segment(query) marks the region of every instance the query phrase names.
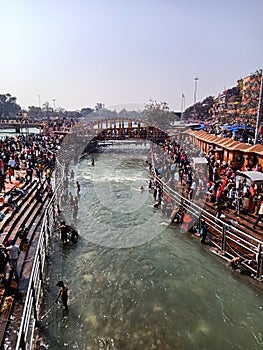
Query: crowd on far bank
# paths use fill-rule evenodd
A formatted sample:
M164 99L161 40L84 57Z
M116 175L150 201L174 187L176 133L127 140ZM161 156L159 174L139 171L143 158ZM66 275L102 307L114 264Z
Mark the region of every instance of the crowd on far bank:
M253 223L255 228L261 219L263 220L263 188L257 183L240 176L240 171L245 170L250 170L262 172L262 168L255 155L252 163L248 164L247 160L242 157L237 158L235 161L220 161L215 158L215 147L211 144L208 153L201 151L187 140L180 143L176 141L167 142L155 147L153 152L154 156L155 171L158 177L174 191L181 194L185 198L196 203L208 201L214 205L216 216L224 221L226 217L226 213L230 211L236 215L236 223L238 223L238 216L240 213L249 214L258 214L257 220ZM156 201L155 206L162 208L165 213L173 220L174 213L182 208L173 205L171 198L163 193L162 187L158 181L155 185L155 197ZM207 160L207 164L200 164L193 168L192 157L202 157Z

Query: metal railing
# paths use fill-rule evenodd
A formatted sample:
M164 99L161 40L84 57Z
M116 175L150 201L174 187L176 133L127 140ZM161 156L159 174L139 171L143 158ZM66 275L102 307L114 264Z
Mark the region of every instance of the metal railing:
M16 343L15 350L31 350L33 346L36 322L38 318L38 310L40 294L42 286L44 266L46 257L48 253L48 249L50 232L54 224L58 200L63 181L64 173L64 167L61 163L57 162L56 170L53 173L56 179L56 189L45 210L41 227L41 230L32 266L30 278L21 321Z
M205 221L211 229L209 230L210 234L210 239L212 243L224 257L226 255L231 258L238 256L242 257L246 256L247 258L241 264L247 269L259 280L263 279L262 270L263 260L262 245L262 241L236 227L225 222L200 206L181 195L175 190L169 187L162 179L158 177L155 171L155 166L154 151L151 156L153 175L155 180L163 190L163 192L171 198L173 203L183 207L184 211L196 222L199 228L201 220Z

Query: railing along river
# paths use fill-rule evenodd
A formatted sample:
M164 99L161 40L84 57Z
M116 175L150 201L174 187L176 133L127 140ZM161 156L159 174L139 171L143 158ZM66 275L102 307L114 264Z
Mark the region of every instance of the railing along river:
M151 159L153 167L153 175L156 182L158 182L164 193L170 197L174 205L182 206L185 212L195 221L197 228L200 228L201 220L205 221L209 227L209 237L213 246L217 248L220 256L229 260L234 257L238 256L243 257L249 257L243 259L242 265L253 275L255 276L257 280L262 281L263 277L262 272L263 255L262 250L262 241L233 226L214 216L213 214L191 201L181 195L166 184L162 179L158 177L155 171L155 165L154 152L152 151ZM253 259L250 257L252 256L256 257Z

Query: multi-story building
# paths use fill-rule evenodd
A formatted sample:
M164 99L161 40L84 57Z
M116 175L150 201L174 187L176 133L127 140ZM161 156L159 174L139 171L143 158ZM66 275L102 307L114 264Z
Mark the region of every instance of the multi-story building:
M210 112L216 119L220 119L220 121L224 122L228 122L232 119L239 119L240 108L241 100L241 95L239 86L237 86L226 90L219 94L217 98L215 98L213 106L211 111Z
M262 70L259 70L254 73L242 79L239 79L236 86L226 90L219 94L217 98L214 99L214 103L210 111L210 115L224 123L231 123L236 122L241 123L246 120L247 121L248 119L250 124L255 124L257 119L259 103L261 82L262 76Z
M262 70L259 70L254 73L248 76L243 79L242 100L240 115L243 117L256 120L255 119L257 118L259 102L260 93L260 89L262 76Z

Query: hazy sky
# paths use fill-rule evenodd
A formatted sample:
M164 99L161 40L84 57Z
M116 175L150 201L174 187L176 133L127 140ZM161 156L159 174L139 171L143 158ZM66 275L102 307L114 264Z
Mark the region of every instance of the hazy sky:
M103 102L108 107L120 104L147 103L150 99L167 102L172 109L181 110L181 97L184 93L186 107L194 103L194 78L198 76L197 93L197 101L211 95L216 95L224 89L234 86L238 78L245 77L263 66L263 0L257 0L18 0L0 0L0 28L1 32L0 49L0 93L10 93L18 98L18 102L24 109L33 104L38 106L40 97L41 105L48 100L52 106L54 98L56 106L72 110L95 106L96 102Z

